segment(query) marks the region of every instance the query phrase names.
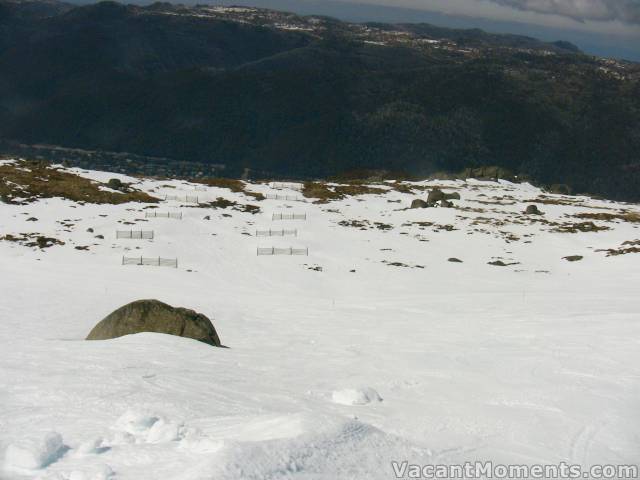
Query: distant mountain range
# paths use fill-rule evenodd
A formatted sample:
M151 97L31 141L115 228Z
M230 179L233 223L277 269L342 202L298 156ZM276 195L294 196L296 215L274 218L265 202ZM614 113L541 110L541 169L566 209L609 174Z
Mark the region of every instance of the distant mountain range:
M168 164L225 164L225 175L239 175L249 169L258 175L299 177L327 176L354 169L382 169L422 175L441 170L455 171L482 165L498 165L545 183L568 183L576 189L623 199L640 200L640 65L584 55L569 42L546 43L525 36L489 34L480 30L452 30L425 24L354 24L318 16L302 16L269 10L243 7L183 6L159 3L144 7L105 2L79 7L52 1L0 1L0 136L4 145L47 144L95 152L130 152L138 158L152 157Z

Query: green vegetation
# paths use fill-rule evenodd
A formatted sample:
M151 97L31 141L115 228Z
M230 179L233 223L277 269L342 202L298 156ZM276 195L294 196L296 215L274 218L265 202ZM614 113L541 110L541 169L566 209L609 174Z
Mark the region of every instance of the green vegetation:
M21 161L0 165L0 200L6 203L28 203L41 198L49 198L58 197L80 202L103 204L120 204L129 202L156 203L159 200L143 192L129 190L121 194L100 189L101 184L88 179L51 166L42 162L33 162Z

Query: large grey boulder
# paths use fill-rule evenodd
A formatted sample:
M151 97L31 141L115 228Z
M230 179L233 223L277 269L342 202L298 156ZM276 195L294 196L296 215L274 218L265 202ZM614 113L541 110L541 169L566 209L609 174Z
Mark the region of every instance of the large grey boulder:
M128 304L117 309L98 323L88 335L87 340L104 340L144 332L150 332L161 333L195 339L213 346L220 347L221 343L216 331L210 320L206 316L185 308L175 308L156 300L140 300Z
M435 188L428 193L427 203L429 207L438 206L447 207L451 207L454 205L448 200L460 200L460 194L456 192L450 193L446 193L442 191L438 188Z
M446 200L446 195L440 189L436 188L434 188L434 189L430 191L428 195L427 202L430 205L435 205L437 201Z

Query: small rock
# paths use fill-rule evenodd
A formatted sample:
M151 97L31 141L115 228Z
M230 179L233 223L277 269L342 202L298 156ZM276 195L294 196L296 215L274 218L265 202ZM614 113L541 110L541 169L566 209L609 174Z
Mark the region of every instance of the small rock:
M119 179L113 178L107 182L107 186L112 189L115 190L120 190L124 188L125 188L125 186Z
M570 262L574 262L582 260L585 257L578 255L573 255L571 256L567 256L562 258Z
M507 266L507 264L499 260L496 261L488 262L489 265L498 266L503 266L501 267Z
M31 217L26 220L27 221L34 222L39 220L35 217Z
M528 215L541 215L544 213L540 211L536 205L528 205L524 213Z
M94 231L94 229L92 228L87 228L86 232L91 233L95 232Z
M423 200L419 199L414 199L411 204L411 209L423 208L427 208L429 206L427 202Z
M489 265L498 266L504 267L512 265L518 265L519 263L520 262L516 262L506 263L501 260L495 260L497 261L488 262Z
M453 257L451 258L449 258L448 261L454 263L463 263L463 261L457 258Z

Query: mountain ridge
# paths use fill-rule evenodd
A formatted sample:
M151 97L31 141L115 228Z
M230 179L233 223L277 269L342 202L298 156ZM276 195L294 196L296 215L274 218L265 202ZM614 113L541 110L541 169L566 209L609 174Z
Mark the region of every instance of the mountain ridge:
M143 156L226 166L225 174L235 176L248 169L285 176L320 177L360 168L396 170L422 175L439 170L454 171L484 165L499 165L545 183L568 183L576 189L621 199L639 200L640 173L635 168L640 142L640 65L585 55L567 43L550 44L526 37L493 35L477 30L444 29L424 24L412 25L355 24L319 16L305 16L249 7L188 6L157 3L145 7L102 2L17 21L0 15L0 65L4 66L0 81L0 139L26 144L49 144L88 150L124 151Z

